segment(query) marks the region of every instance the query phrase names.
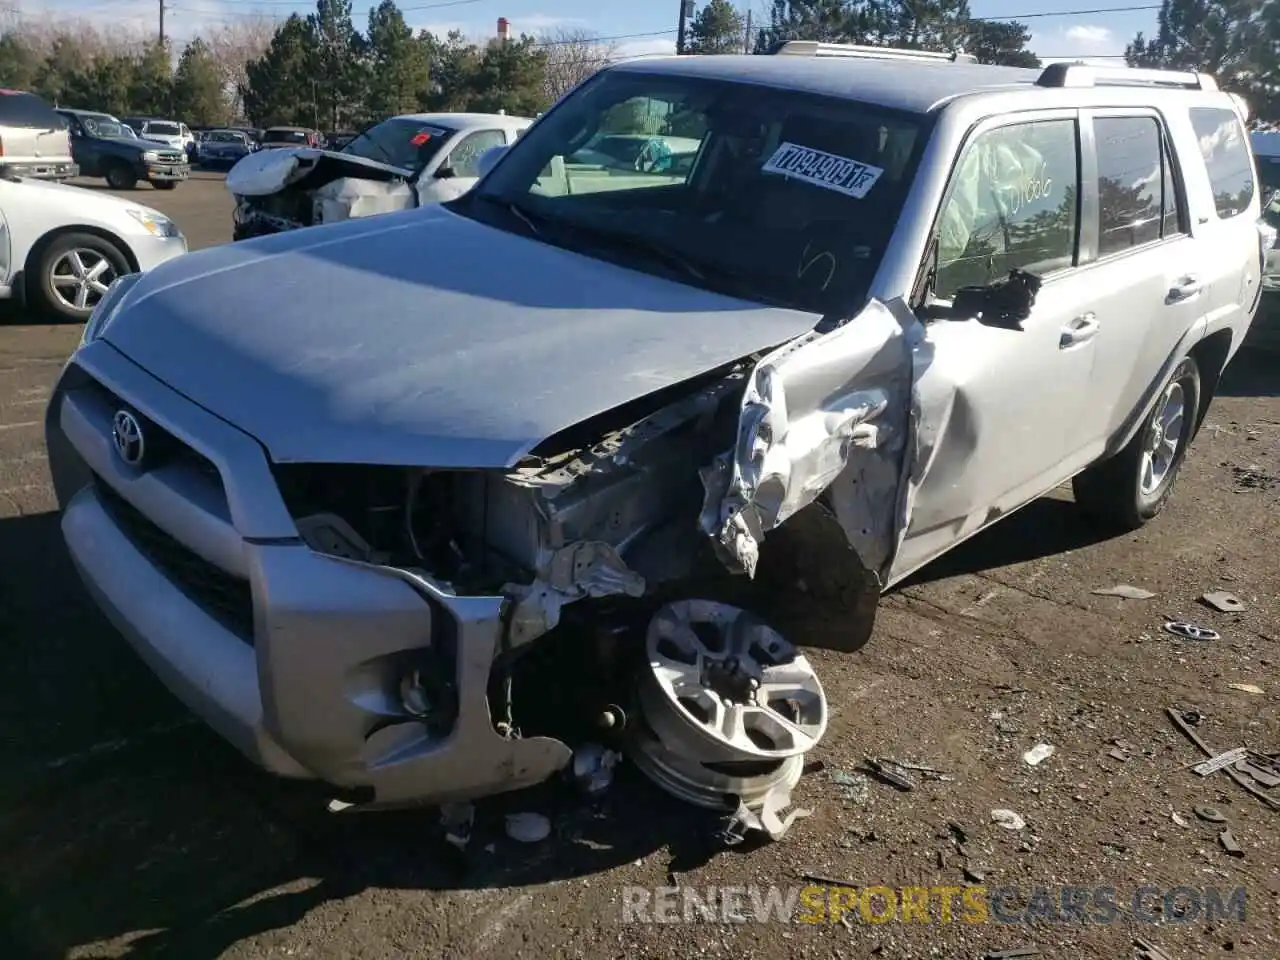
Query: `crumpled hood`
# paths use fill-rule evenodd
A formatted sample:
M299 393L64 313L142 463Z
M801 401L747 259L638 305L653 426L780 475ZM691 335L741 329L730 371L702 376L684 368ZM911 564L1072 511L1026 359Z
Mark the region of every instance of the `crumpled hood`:
M261 150L245 156L226 177L226 188L236 196L263 196L273 194L287 186L309 179L318 181L307 185L314 187L340 177L349 177L382 180L412 177L412 171L349 154L303 147L285 147Z
M512 465L542 440L595 415L796 337L814 326L814 315L752 304L614 265L490 227L435 206L230 244L174 259L150 271L129 291L104 336L110 344L190 399L257 438L277 462L337 462L486 468Z

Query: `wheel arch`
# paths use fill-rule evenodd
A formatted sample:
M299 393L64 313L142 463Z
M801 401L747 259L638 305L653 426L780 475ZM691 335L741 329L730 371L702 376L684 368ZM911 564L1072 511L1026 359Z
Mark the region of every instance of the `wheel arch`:
M1195 360L1200 372L1201 386L1195 430L1197 432L1206 415L1229 356L1232 343L1232 330L1228 328L1216 331L1198 342L1189 352Z
M115 246L125 256L131 271L136 272L141 268L132 247L120 236L102 227L82 224L58 226L43 235L30 248L24 266L24 272L30 277L34 267L46 248L61 236L79 233L95 236Z

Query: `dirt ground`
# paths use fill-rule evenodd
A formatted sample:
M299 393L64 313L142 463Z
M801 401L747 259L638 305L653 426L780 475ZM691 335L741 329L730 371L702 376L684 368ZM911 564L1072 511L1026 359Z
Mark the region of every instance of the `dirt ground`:
M858 654L813 654L835 714L796 799L814 811L781 843L718 848L708 816L667 798L625 766L605 796L589 801L559 784L482 805L468 858L439 845L430 812L332 817L314 791L266 778L185 713L89 605L61 547L39 425L49 387L79 332L14 315L0 330L0 632L8 658L0 690L0 957L179 957L710 957L981 958L987 951L1035 945L1045 959L1131 958L1135 936L1157 943L1170 957L1280 958L1280 817L1220 773L1202 779L1186 767L1203 757L1166 716L1168 706L1203 714L1196 731L1215 752L1238 746L1280 752L1280 510L1280 359L1241 355L1222 386L1166 513L1140 533L1104 540L1078 517L1067 492L1034 503L884 597L873 641ZM807 887L806 873L860 886L1015 888L990 922L868 922L854 909L850 923L624 923L625 888ZM172 213L197 245L226 240L230 220L224 189L214 179L136 198ZM1121 908L1112 923L1054 922L1037 887L1057 902L1062 888L1113 888ZM912 761L946 773L905 792L855 772L866 755ZM524 808L552 818L551 838L523 846L503 836L502 813ZM1244 917L1205 919L1205 890L1245 890ZM1218 641L1181 641L1160 630L1166 617L1192 620L1222 632ZM1129 909L1142 886L1184 890L1156 914ZM1217 840L1222 827L1196 818L1199 804L1220 810L1244 854L1230 857ZM1197 601L1213 589L1228 589L1248 604L1243 614L1220 614ZM1155 598L1130 601L1091 593L1121 583L1149 589ZM1015 832L990 823L993 808L1013 809L1027 824ZM1021 755L1040 742L1057 751L1034 768Z

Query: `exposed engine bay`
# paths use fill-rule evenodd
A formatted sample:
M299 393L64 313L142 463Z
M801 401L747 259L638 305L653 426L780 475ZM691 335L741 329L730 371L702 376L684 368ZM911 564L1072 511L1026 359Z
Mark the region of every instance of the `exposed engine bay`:
M901 516L899 482L908 431L911 361L898 316L874 301L853 324L810 335L618 408L548 439L505 472L310 464L276 465L277 481L302 536L317 552L417 572L455 594L506 598L505 635L490 693L490 717L503 736L539 732L537 695L527 713L519 705L522 670L536 671L551 657L569 655L595 703L585 710L614 718L604 723L623 749L660 788L697 805L733 812L736 830L759 829L780 838L794 817L784 813L807 753L826 730L826 702L810 663L761 617L788 607L797 579L824 582L856 610L837 638L805 635L804 644L852 649L866 641ZM805 572L805 555L836 568ZM439 684L405 695L441 698ZM859 373L857 389L848 383L852 358Z
M242 158L227 174L226 186L235 199L234 221L238 238L268 234L315 225L415 208L418 202L409 171L356 156L314 149L285 148L264 150Z

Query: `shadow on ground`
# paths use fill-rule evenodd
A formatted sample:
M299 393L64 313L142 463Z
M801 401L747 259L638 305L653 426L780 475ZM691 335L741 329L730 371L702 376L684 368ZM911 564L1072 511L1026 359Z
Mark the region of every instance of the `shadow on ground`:
M1280 352L1252 349L1247 344L1234 357L1224 373L1217 390L1218 395L1230 397L1280 397Z

